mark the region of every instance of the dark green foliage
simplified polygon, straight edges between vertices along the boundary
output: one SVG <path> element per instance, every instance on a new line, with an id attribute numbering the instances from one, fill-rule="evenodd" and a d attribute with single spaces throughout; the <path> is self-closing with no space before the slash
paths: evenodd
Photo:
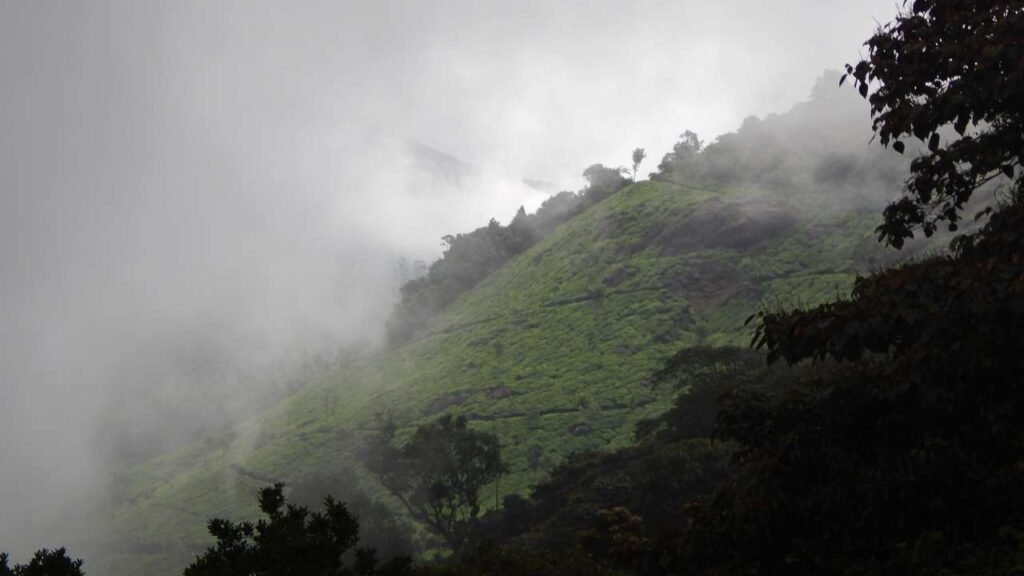
<path id="1" fill-rule="evenodd" d="M 649 382 L 653 386 L 671 386 L 684 392 L 676 397 L 671 408 L 659 416 L 637 422 L 637 436 L 640 440 L 655 439 L 666 441 L 712 437 L 719 408 L 719 400 L 736 389 L 753 387 L 777 389 L 783 386 L 786 376 L 782 371 L 765 365 L 764 356 L 756 352 L 732 347 L 713 348 L 698 346 L 682 349 L 667 360 L 664 367 L 652 375 Z"/>
<path id="2" fill-rule="evenodd" d="M 279 483 L 259 491 L 259 508 L 266 517 L 255 523 L 247 522 L 236 523 L 220 519 L 211 520 L 208 525 L 209 532 L 217 539 L 217 544 L 196 559 L 184 572 L 184 576 L 402 576 L 412 574 L 409 558 L 396 558 L 378 567 L 375 550 L 365 548 L 354 549 L 359 539 L 359 523 L 346 507 L 329 496 L 324 500 L 324 511 L 310 513 L 307 508 L 285 503 L 284 484 Z M 350 567 L 345 555 L 353 556 Z"/>
<path id="3" fill-rule="evenodd" d="M 65 548 L 50 550 L 45 548 L 37 551 L 29 563 L 25 565 L 16 565 L 12 568 L 8 565 L 9 558 L 6 553 L 0 553 L 0 576 L 84 576 L 85 574 L 82 570 L 83 561 L 79 559 L 73 559 L 67 555 Z"/>
<path id="4" fill-rule="evenodd" d="M 751 394 L 734 394 L 720 419 L 722 436 L 738 444 L 742 473 L 736 483 L 700 514 L 685 542 L 683 564 L 698 573 L 877 574 L 948 573 L 1006 573 L 1024 559 L 1024 508 L 1017 494 L 1024 483 L 1024 379 L 1024 209 L 1010 208 L 996 214 L 981 234 L 962 244 L 954 254 L 887 271 L 859 281 L 851 299 L 804 311 L 766 314 L 757 340 L 773 357 L 796 363 L 811 359 L 832 360 L 801 376 L 794 390 L 777 399 Z"/>
<path id="5" fill-rule="evenodd" d="M 962 211 L 976 189 L 991 180 L 1004 179 L 1011 195 L 1019 199 L 1024 193 L 1024 93 L 1024 5 L 1018 0 L 916 0 L 907 4 L 896 20 L 879 29 L 867 42 L 868 54 L 864 60 L 845 68 L 862 96 L 868 97 L 874 119 L 873 127 L 881 142 L 902 153 L 905 149 L 904 138 L 914 137 L 927 144 L 927 152 L 911 162 L 912 175 L 906 184 L 906 195 L 885 209 L 885 221 L 878 229 L 879 238 L 898 248 L 919 227 L 929 237 L 942 221 L 955 232 Z M 869 86 L 878 83 L 880 88 L 869 94 Z M 942 130 L 952 126 L 953 132 Z"/>
<path id="6" fill-rule="evenodd" d="M 330 495 L 346 504 L 349 511 L 358 518 L 360 526 L 360 544 L 375 550 L 380 559 L 385 560 L 410 554 L 416 551 L 411 538 L 413 528 L 407 520 L 382 502 L 379 498 L 372 498 L 360 487 L 355 473 L 347 468 L 332 472 L 322 471 L 291 484 L 290 501 L 315 511 L 320 510 L 326 497 Z"/>
<path id="7" fill-rule="evenodd" d="M 514 517 L 519 516 L 518 525 L 512 522 L 503 529 L 516 535 L 511 541 L 528 543 L 531 548 L 549 551 L 580 548 L 607 565 L 623 568 L 656 562 L 666 535 L 679 531 L 686 521 L 686 507 L 693 502 L 709 498 L 732 474 L 730 446 L 712 441 L 706 437 L 671 441 L 660 440 L 643 442 L 635 446 L 610 453 L 592 453 L 576 455 L 552 471 L 550 478 L 535 487 L 527 504 L 519 509 L 511 508 Z"/>
<path id="8" fill-rule="evenodd" d="M 384 419 L 377 434 L 368 443 L 365 460 L 367 467 L 380 481 L 383 486 L 402 503 L 412 517 L 426 525 L 442 537 L 453 552 L 459 553 L 480 511 L 481 489 L 496 480 L 504 470 L 498 440 L 494 435 L 470 429 L 465 418 L 446 415 L 434 422 L 419 427 L 402 447 L 395 444 L 396 427 L 389 419 Z"/>

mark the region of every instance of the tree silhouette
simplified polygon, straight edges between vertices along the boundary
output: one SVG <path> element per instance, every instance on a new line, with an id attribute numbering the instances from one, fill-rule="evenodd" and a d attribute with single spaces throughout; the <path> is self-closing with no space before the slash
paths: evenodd
<path id="1" fill-rule="evenodd" d="M 286 503 L 283 482 L 259 491 L 259 508 L 266 517 L 255 523 L 212 519 L 208 525 L 209 531 L 217 540 L 216 546 L 209 549 L 184 570 L 184 576 L 405 576 L 413 574 L 409 558 L 396 558 L 378 567 L 375 550 L 355 547 L 359 539 L 359 523 L 346 507 L 329 496 L 325 498 L 324 511 L 310 513 L 307 508 Z M 351 551 L 354 557 L 350 567 L 346 561 L 346 555 Z"/>
<path id="2" fill-rule="evenodd" d="M 9 556 L 5 553 L 0 553 L 0 576 L 84 576 L 82 569 L 83 560 L 67 557 L 66 549 L 62 547 L 51 551 L 45 548 L 36 552 L 30 562 L 26 565 L 16 565 L 12 568 L 8 565 Z"/>
<path id="3" fill-rule="evenodd" d="M 848 65 L 841 81 L 851 76 L 857 89 L 870 103 L 874 129 L 882 144 L 904 153 L 904 138 L 914 137 L 927 144 L 927 152 L 912 161 L 904 197 L 887 206 L 878 232 L 879 238 L 898 248 L 919 228 L 930 237 L 942 221 L 955 232 L 964 206 L 981 185 L 1004 178 L 1012 201 L 1019 201 L 1024 194 L 1024 180 L 1020 169 L 1024 161 L 1024 49 L 1024 7 L 1019 0 L 914 0 L 890 23 L 882 27 L 866 42 L 868 57 L 854 65 Z M 951 125 L 953 132 L 942 132 Z"/>
<path id="4" fill-rule="evenodd" d="M 595 204 L 617 192 L 626 186 L 629 182 L 622 175 L 626 168 L 612 168 L 599 164 L 592 164 L 583 173 L 583 177 L 588 181 L 588 186 L 582 193 L 587 204 Z"/>
<path id="5" fill-rule="evenodd" d="M 636 181 L 637 173 L 639 166 L 646 157 L 645 150 L 642 148 L 636 148 L 632 154 L 632 171 L 634 183 Z"/>
<path id="6" fill-rule="evenodd" d="M 470 429 L 465 418 L 446 415 L 436 421 L 419 427 L 402 447 L 395 444 L 396 427 L 390 418 L 381 418 L 380 428 L 367 445 L 365 464 L 385 488 L 399 500 L 414 519 L 420 521 L 440 536 L 457 555 L 461 552 L 470 528 L 481 511 L 480 493 L 483 487 L 497 480 L 504 470 L 498 441 L 495 435 Z"/>

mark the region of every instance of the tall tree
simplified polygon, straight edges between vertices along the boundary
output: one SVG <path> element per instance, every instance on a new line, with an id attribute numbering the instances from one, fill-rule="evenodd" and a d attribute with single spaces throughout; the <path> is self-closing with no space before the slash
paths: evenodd
<path id="1" fill-rule="evenodd" d="M 646 157 L 645 150 L 642 148 L 636 148 L 632 154 L 632 165 L 633 181 L 636 181 L 637 174 L 639 166 Z"/>
<path id="2" fill-rule="evenodd" d="M 456 554 L 460 553 L 471 528 L 481 509 L 481 489 L 497 480 L 504 470 L 498 441 L 495 435 L 470 429 L 465 418 L 446 415 L 433 422 L 419 427 L 403 446 L 395 444 L 396 427 L 390 418 L 382 418 L 379 429 L 367 446 L 365 462 L 368 468 L 388 491 L 396 497 L 413 517 L 441 536 Z"/>
<path id="3" fill-rule="evenodd" d="M 943 221 L 952 232 L 957 230 L 962 211 L 976 190 L 985 184 L 1004 177 L 1010 201 L 1020 201 L 1024 193 L 1024 180 L 1021 169 L 1024 159 L 1024 2 L 1019 0 L 916 0 L 907 3 L 894 21 L 880 28 L 866 43 L 868 56 L 855 65 L 848 65 L 841 81 L 851 76 L 858 90 L 870 103 L 874 129 L 882 145 L 890 145 L 901 154 L 905 149 L 904 139 L 914 137 L 927 144 L 927 152 L 912 161 L 904 196 L 886 207 L 883 224 L 878 227 L 879 238 L 898 248 L 919 229 L 929 237 Z M 951 126 L 952 132 L 942 130 Z"/>

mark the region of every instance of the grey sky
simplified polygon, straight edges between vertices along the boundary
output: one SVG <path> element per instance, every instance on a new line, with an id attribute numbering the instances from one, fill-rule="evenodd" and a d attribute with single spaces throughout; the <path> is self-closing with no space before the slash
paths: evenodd
<path id="1" fill-rule="evenodd" d="M 395 256 L 435 257 L 440 235 L 481 226 L 492 216 L 506 221 L 521 203 L 534 208 L 541 197 L 517 182 L 530 177 L 577 189 L 581 172 L 589 163 L 626 164 L 633 146 L 647 147 L 649 171 L 685 128 L 698 131 L 706 140 L 737 127 L 744 116 L 782 111 L 806 97 L 817 75 L 856 58 L 862 41 L 897 10 L 893 0 L 530 2 L 268 2 L 256 1 L 148 2 L 0 0 L 0 519 L 0 544 L 28 533 L 38 518 L 55 512 L 43 504 L 101 476 L 90 464 L 98 441 L 94 421 L 113 396 L 138 394 L 151 374 L 126 383 L 120 363 L 160 355 L 174 340 L 220 338 L 218 346 L 239 364 L 267 362 L 288 350 L 334 346 L 375 333 L 392 297 L 390 267 Z M 417 171 L 405 154 L 406 142 L 420 142 L 472 163 L 477 171 L 456 186 Z"/>

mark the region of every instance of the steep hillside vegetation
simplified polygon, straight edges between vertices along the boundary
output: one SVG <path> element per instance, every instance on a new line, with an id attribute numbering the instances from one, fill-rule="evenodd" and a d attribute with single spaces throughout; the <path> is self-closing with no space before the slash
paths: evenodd
<path id="1" fill-rule="evenodd" d="M 562 223 L 625 187 L 631 182 L 623 177 L 619 170 L 595 164 L 583 172 L 589 185 L 578 193 L 562 192 L 546 200 L 535 213 L 528 215 L 522 206 L 507 227 L 493 219 L 485 226 L 465 234 L 446 235 L 442 237 L 445 247 L 442 257 L 432 264 L 423 276 L 410 280 L 401 286 L 400 298 L 386 324 L 388 341 L 391 346 L 403 345 L 422 331 L 433 317 L 515 256 L 519 255 L 549 234 Z"/>
<path id="2" fill-rule="evenodd" d="M 297 480 L 350 462 L 377 410 L 389 409 L 404 426 L 416 425 L 442 413 L 465 414 L 475 426 L 498 433 L 511 471 L 494 490 L 499 495 L 524 489 L 570 453 L 628 445 L 636 420 L 666 409 L 671 393 L 649 389 L 644 380 L 674 350 L 691 344 L 745 344 L 750 338 L 743 320 L 763 302 L 818 303 L 848 289 L 856 269 L 867 269 L 879 255 L 872 234 L 876 211 L 808 214 L 792 204 L 774 202 L 751 190 L 703 192 L 661 181 L 633 185 L 581 214 L 502 268 L 431 321 L 425 332 L 410 343 L 353 368 L 333 372 L 231 434 L 151 461 L 119 478 L 112 511 L 111 572 L 173 573 L 206 541 L 204 519 L 215 515 L 237 517 L 251 512 L 253 491 L 273 479 Z"/>

